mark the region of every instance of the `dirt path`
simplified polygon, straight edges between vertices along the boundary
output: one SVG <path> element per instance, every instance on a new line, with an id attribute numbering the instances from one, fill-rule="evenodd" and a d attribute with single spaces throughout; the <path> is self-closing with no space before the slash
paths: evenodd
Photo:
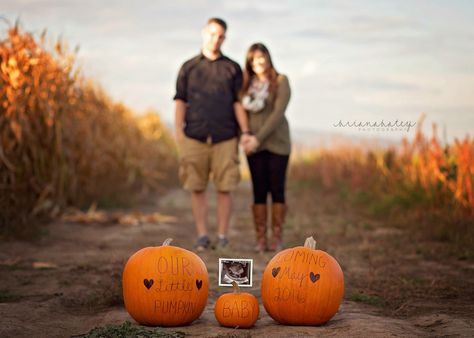
<path id="1" fill-rule="evenodd" d="M 218 295 L 230 289 L 217 287 L 217 257 L 254 258 L 254 286 L 251 291 L 260 298 L 259 286 L 263 270 L 272 254 L 257 255 L 253 253 L 253 230 L 249 210 L 249 185 L 244 182 L 235 197 L 235 210 L 230 234 L 231 248 L 223 252 L 211 251 L 200 254 L 208 267 L 211 287 L 208 304 L 202 316 L 190 326 L 165 330 L 179 330 L 194 336 L 259 337 L 299 337 L 316 336 L 391 337 L 474 336 L 474 264 L 466 260 L 444 259 L 427 259 L 425 249 L 436 247 L 437 243 L 419 242 L 400 229 L 384 228 L 371 219 L 362 219 L 348 208 L 317 193 L 290 189 L 289 200 L 293 210 L 289 213 L 286 231 L 286 245 L 291 246 L 300 245 L 308 235 L 316 235 L 321 247 L 339 260 L 344 270 L 346 281 L 345 299 L 338 314 L 326 325 L 321 327 L 291 327 L 280 325 L 272 320 L 261 306 L 261 317 L 252 330 L 236 330 L 219 327 L 213 315 L 213 306 Z M 139 224 L 55 222 L 46 228 L 47 233 L 36 243 L 14 242 L 0 243 L 0 337 L 65 337 L 86 333 L 95 327 L 132 321 L 122 305 L 120 284 L 121 272 L 126 259 L 141 247 L 160 245 L 166 237 L 174 237 L 174 244 L 191 249 L 194 231 L 187 193 L 177 189 L 141 209 L 142 213 L 158 212 L 176 217 L 176 221 L 166 220 Z M 214 230 L 213 201 L 211 197 L 210 228 Z"/>

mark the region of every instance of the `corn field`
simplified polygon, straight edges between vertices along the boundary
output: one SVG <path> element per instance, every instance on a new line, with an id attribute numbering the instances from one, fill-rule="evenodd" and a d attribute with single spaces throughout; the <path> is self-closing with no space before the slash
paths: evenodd
<path id="1" fill-rule="evenodd" d="M 0 42 L 0 224 L 2 235 L 21 232 L 39 219 L 59 214 L 66 205 L 85 207 L 95 202 L 110 202 L 122 197 L 158 189 L 173 178 L 176 171 L 176 153 L 172 139 L 160 120 L 157 113 L 149 112 L 139 118 L 123 105 L 112 101 L 101 88 L 85 78 L 75 64 L 76 53 L 69 52 L 66 44 L 58 40 L 48 51 L 44 32 L 37 40 L 31 33 L 22 32 L 17 24 L 9 28 Z"/>
<path id="2" fill-rule="evenodd" d="M 454 213 L 463 218 L 474 220 L 474 139 L 467 135 L 464 139 L 456 139 L 450 144 L 443 145 L 438 136 L 435 124 L 430 138 L 422 132 L 420 122 L 413 140 L 403 139 L 399 146 L 376 151 L 350 145 L 339 146 L 334 149 L 321 149 L 308 154 L 291 167 L 291 174 L 294 179 L 301 180 L 313 179 L 324 189 L 335 189 L 341 183 L 345 184 L 353 191 L 365 191 L 375 196 L 380 196 L 384 194 L 401 195 L 415 192 L 418 199 L 423 201 L 423 206 L 430 208 L 424 210 L 440 210 L 447 213 Z"/>

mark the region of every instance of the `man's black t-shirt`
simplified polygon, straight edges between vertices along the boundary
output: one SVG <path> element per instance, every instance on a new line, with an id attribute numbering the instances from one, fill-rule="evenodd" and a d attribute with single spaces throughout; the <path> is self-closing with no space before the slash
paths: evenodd
<path id="1" fill-rule="evenodd" d="M 187 102 L 184 131 L 187 136 L 204 142 L 210 135 L 214 144 L 238 136 L 238 125 L 235 117 L 233 105 L 238 100 L 238 96 L 242 83 L 242 72 L 240 66 L 235 62 L 222 54 L 215 60 L 207 59 L 202 53 L 183 64 L 179 72 L 174 99 L 179 99 Z"/>

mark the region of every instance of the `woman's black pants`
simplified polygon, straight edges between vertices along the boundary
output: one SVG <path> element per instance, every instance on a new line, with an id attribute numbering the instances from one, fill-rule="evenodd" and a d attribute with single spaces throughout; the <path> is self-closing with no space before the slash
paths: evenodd
<path id="1" fill-rule="evenodd" d="M 285 189 L 286 173 L 289 159 L 289 155 L 281 155 L 273 153 L 269 151 L 264 150 L 253 154 L 247 157 L 252 180 L 253 187 L 254 203 L 257 204 L 266 204 L 268 192 L 272 197 L 272 203 L 285 203 Z"/>

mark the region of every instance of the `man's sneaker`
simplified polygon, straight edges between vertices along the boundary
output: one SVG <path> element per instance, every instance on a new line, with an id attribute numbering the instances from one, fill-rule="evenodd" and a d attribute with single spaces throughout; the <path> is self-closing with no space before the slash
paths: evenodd
<path id="1" fill-rule="evenodd" d="M 204 251 L 209 247 L 210 243 L 209 237 L 206 235 L 199 237 L 194 247 L 196 251 L 200 252 Z"/>
<path id="2" fill-rule="evenodd" d="M 216 248 L 219 249 L 223 249 L 228 247 L 229 241 L 226 237 L 222 237 L 224 238 L 219 238 L 218 241 Z"/>

